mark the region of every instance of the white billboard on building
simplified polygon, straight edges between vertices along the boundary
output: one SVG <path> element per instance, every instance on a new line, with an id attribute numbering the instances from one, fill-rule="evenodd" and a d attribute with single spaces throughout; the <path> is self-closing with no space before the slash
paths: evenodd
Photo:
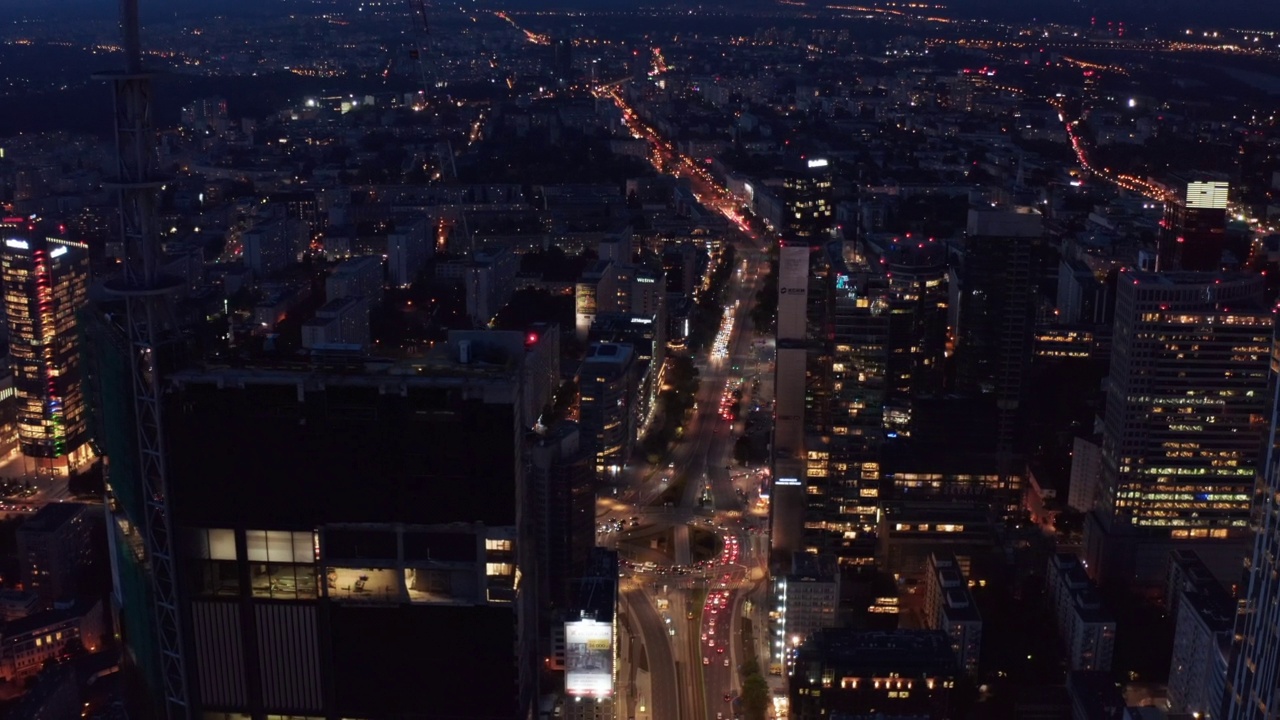
<path id="1" fill-rule="evenodd" d="M 1208 182 L 1191 182 L 1187 184 L 1186 199 L 1187 208 L 1210 209 L 1224 209 L 1228 207 L 1229 183 L 1220 181 L 1210 181 Z"/>
<path id="2" fill-rule="evenodd" d="M 578 620 L 565 623 L 565 647 L 566 691 L 569 695 L 611 696 L 613 691 L 613 629 L 612 624 L 593 620 Z"/>
<path id="3" fill-rule="evenodd" d="M 809 274 L 810 249 L 805 246 L 785 246 L 780 248 L 779 256 L 778 339 L 800 339 L 805 337 L 806 323 L 807 293 Z"/>

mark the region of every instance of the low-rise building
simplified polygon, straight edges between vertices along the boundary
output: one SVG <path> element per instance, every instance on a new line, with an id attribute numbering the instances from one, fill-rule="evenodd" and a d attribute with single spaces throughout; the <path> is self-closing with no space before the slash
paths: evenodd
<path id="1" fill-rule="evenodd" d="M 950 697 L 956 678 L 955 663 L 948 639 L 940 632 L 929 630 L 898 630 L 886 632 L 873 632 L 843 629 L 819 631 L 797 648 L 794 667 L 789 679 L 790 719 L 795 720 L 828 720 L 834 717 L 905 717 L 935 720 L 953 717 Z"/>
<path id="2" fill-rule="evenodd" d="M 929 560 L 929 571 L 925 583 L 925 621 L 930 629 L 940 630 L 948 636 L 960 671 L 970 675 L 976 675 L 978 669 L 983 623 L 961 567 L 954 555 L 941 553 L 931 553 Z"/>
<path id="3" fill-rule="evenodd" d="M 0 630 L 0 676 L 10 681 L 20 680 L 37 674 L 47 661 L 63 657 L 77 643 L 90 653 L 95 652 L 101 647 L 106 632 L 101 599 L 91 599 L 59 604 L 53 609 L 8 622 Z"/>

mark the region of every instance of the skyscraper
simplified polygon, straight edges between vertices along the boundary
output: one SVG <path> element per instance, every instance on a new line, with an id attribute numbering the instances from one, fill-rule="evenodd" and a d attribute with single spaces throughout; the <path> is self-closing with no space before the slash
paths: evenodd
<path id="1" fill-rule="evenodd" d="M 3 244 L 0 248 L 0 268 L 14 377 L 20 450 L 29 457 L 51 459 L 75 457 L 86 439 L 85 405 L 81 382 L 79 334 L 76 325 L 76 313 L 87 301 L 88 255 L 85 244 L 48 235 L 40 225 L 19 219 L 0 220 Z"/>
<path id="2" fill-rule="evenodd" d="M 1274 321 L 1270 309 L 1263 306 L 1263 277 L 1200 273 L 1123 272 L 1118 287 L 1113 351 L 1107 387 L 1100 496 L 1085 528 L 1089 572 L 1105 583 L 1162 584 L 1170 549 L 1176 544 L 1195 549 L 1220 578 L 1237 570 L 1247 536 L 1258 451 L 1266 429 L 1268 360 Z"/>
<path id="3" fill-rule="evenodd" d="M 169 374 L 165 424 L 179 586 L 175 601 L 185 621 L 181 638 L 193 717 L 253 716 L 499 718 L 524 717 L 537 690 L 537 600 L 543 571 L 535 560 L 535 510 L 524 451 L 523 356 L 467 340 L 441 344 L 428 356 L 406 363 L 370 362 L 345 370 L 263 366 L 243 369 L 190 368 Z M 139 523 L 149 522 L 132 452 L 119 356 L 108 351 L 100 364 L 103 421 L 99 438 L 112 457 L 108 490 L 119 621 L 125 652 L 125 681 L 136 708 L 158 703 L 161 660 L 153 629 L 156 598 L 146 580 L 147 553 L 139 538 Z M 102 346 L 114 335 L 102 317 L 94 330 Z"/>
<path id="4" fill-rule="evenodd" d="M 821 502 L 808 519 L 810 549 L 835 554 L 843 565 L 871 564 L 875 549 L 875 531 L 881 496 L 880 452 L 884 437 L 883 412 L 895 306 L 881 277 L 871 274 L 862 256 L 854 252 L 851 243 L 832 244 L 827 255 L 831 269 L 825 280 L 827 298 L 825 336 L 819 344 L 817 368 L 822 369 L 826 384 L 825 392 L 813 394 L 824 407 L 813 415 L 821 424 L 811 424 L 806 441 L 810 457 L 807 475 L 810 503 Z M 826 457 L 812 457 L 819 450 Z"/>
<path id="5" fill-rule="evenodd" d="M 1224 181 L 1202 181 L 1187 182 L 1182 195 L 1166 203 L 1165 216 L 1161 223 L 1161 234 L 1157 269 L 1161 271 L 1218 271 L 1224 268 L 1224 251 L 1228 250 L 1226 231 L 1229 185 Z M 1247 257 L 1235 257 L 1236 262 L 1243 262 Z"/>
<path id="6" fill-rule="evenodd" d="M 616 474 L 630 461 L 636 438 L 638 423 L 636 408 L 637 383 L 635 349 L 630 344 L 608 343 L 594 343 L 589 348 L 579 372 L 580 401 L 580 424 L 584 435 L 583 444 L 595 455 L 594 472 Z"/>
<path id="7" fill-rule="evenodd" d="M 791 162 L 783 179 L 782 199 L 785 206 L 783 244 L 819 246 L 830 240 L 835 226 L 832 175 L 829 159 L 817 157 L 802 157 Z"/>
<path id="8" fill-rule="evenodd" d="M 1043 217 L 1033 208 L 970 209 L 956 285 L 951 290 L 958 295 L 956 328 L 956 387 L 960 392 L 994 402 L 997 413 L 995 432 L 996 471 L 1001 475 L 1003 500 L 1008 507 L 1016 503 L 1016 455 L 1020 449 L 1019 436 L 1031 356 L 1034 321 L 1034 287 L 1032 277 L 1033 246 L 1043 238 Z"/>
<path id="9" fill-rule="evenodd" d="M 1246 557 L 1246 590 L 1243 599 L 1238 602 L 1221 717 L 1227 720 L 1264 720 L 1277 717 L 1280 712 L 1280 584 L 1275 581 L 1280 568 L 1280 424 L 1277 420 L 1276 408 L 1280 406 L 1280 385 L 1275 374 L 1280 365 L 1280 351 L 1273 345 L 1270 433 L 1254 508 L 1256 532 L 1252 554 Z"/>
<path id="10" fill-rule="evenodd" d="M 870 417 L 879 414 L 879 400 L 866 404 L 864 390 L 880 391 L 883 378 L 882 366 L 866 384 L 858 384 L 854 346 L 869 338 L 853 338 L 859 332 L 871 332 L 860 323 L 869 306 L 858 307 L 835 233 L 830 162 L 826 158 L 802 157 L 789 160 L 782 193 L 785 221 L 780 243 L 773 486 L 771 500 L 774 559 L 785 569 L 797 551 L 834 552 L 843 564 L 856 555 L 867 561 L 872 554 L 864 542 L 860 550 L 852 548 L 864 524 L 854 509 L 866 506 L 857 499 L 858 478 L 865 455 L 861 437 L 851 425 L 879 424 Z M 837 303 L 843 318 L 841 325 L 848 337 L 836 338 Z M 866 353 L 868 362 L 884 345 L 875 341 Z M 874 537 L 863 532 L 863 541 Z"/>
<path id="11" fill-rule="evenodd" d="M 806 464 L 805 445 L 807 368 L 809 351 L 808 303 L 810 280 L 811 249 L 805 245 L 785 245 L 780 248 L 778 300 L 777 347 L 775 370 L 775 414 L 771 500 L 771 545 L 775 561 L 789 563 L 794 553 L 803 549 L 802 534 L 808 502 L 805 489 Z"/>

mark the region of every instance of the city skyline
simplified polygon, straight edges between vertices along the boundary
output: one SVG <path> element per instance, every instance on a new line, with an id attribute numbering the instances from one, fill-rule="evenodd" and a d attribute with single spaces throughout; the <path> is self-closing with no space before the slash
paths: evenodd
<path id="1" fill-rule="evenodd" d="M 835 717 L 953 720 L 1043 717 L 1260 720 L 1277 714 L 1274 577 L 1280 209 L 1280 42 L 1261 3 L 1231 2 L 1208 16 L 1193 2 L 931 2 L 852 4 L 757 0 L 737 6 L 321 0 L 220 4 L 125 0 L 116 8 L 68 0 L 12 9 L 0 32 L 0 96 L 14 111 L 0 123 L 0 711 L 14 718 L 177 720 L 817 720 Z"/>

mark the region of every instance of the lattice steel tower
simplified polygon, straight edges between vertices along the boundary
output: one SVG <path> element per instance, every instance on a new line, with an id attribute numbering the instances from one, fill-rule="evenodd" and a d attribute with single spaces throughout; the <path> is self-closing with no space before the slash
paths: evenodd
<path id="1" fill-rule="evenodd" d="M 157 637 L 164 697 L 164 713 L 169 719 L 190 718 L 182 625 L 177 599 L 178 585 L 175 569 L 161 402 L 162 373 L 175 362 L 176 318 L 173 296 L 181 284 L 160 274 L 161 249 L 157 233 L 156 196 L 162 182 L 157 173 L 151 74 L 143 69 L 139 30 L 138 0 L 121 0 L 121 31 L 126 64 L 123 71 L 99 74 L 113 85 L 116 150 L 115 176 L 111 182 L 119 197 L 121 274 L 106 285 L 125 305 L 141 487 L 145 496 L 145 516 L 140 524 L 144 543 L 146 572 L 154 594 Z"/>

